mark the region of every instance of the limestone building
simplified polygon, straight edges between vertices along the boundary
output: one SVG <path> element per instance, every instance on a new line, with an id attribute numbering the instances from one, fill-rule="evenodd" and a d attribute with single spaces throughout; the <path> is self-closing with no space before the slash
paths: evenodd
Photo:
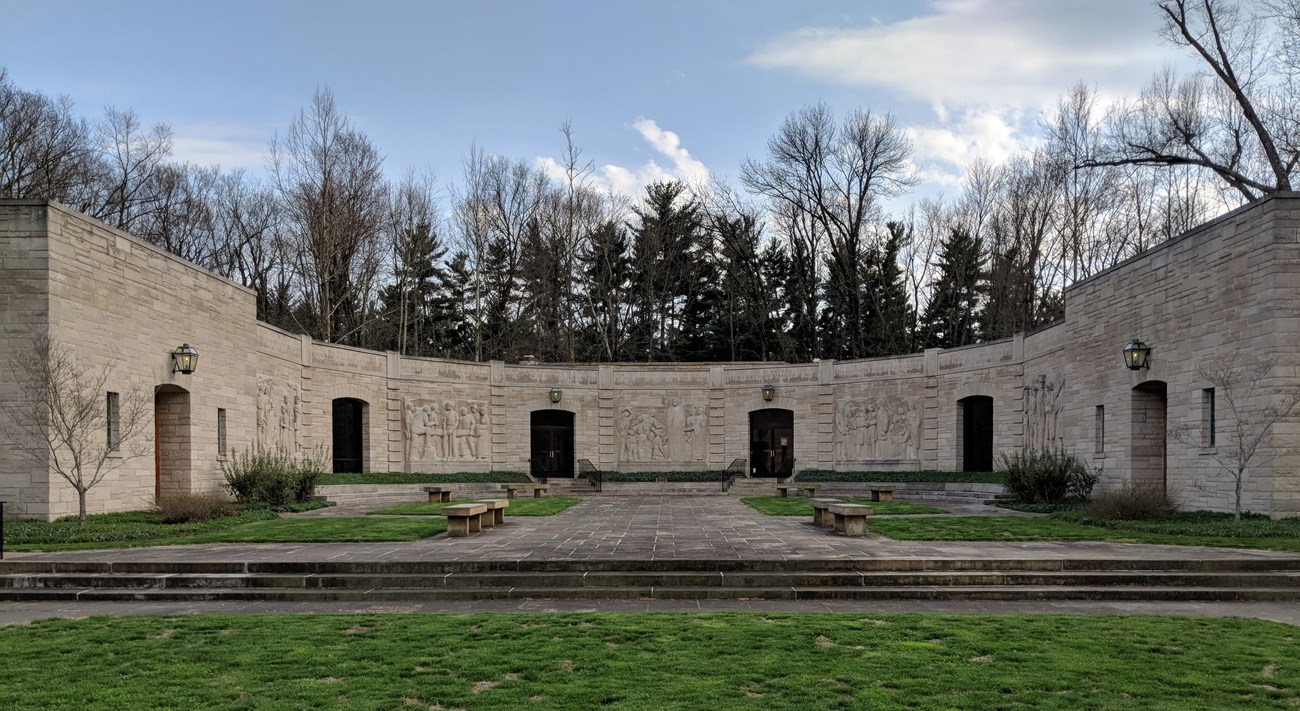
<path id="1" fill-rule="evenodd" d="M 740 458 L 757 477 L 801 470 L 990 470 L 998 453 L 1054 445 L 1069 447 L 1101 473 L 1101 487 L 1132 480 L 1163 482 L 1188 508 L 1231 509 L 1233 484 L 1211 456 L 1229 437 L 1233 418 L 1197 368 L 1213 357 L 1276 359 L 1249 408 L 1260 408 L 1300 382 L 1300 195 L 1285 194 L 1252 203 L 1067 289 L 1064 320 L 1039 331 L 981 345 L 880 359 L 793 364 L 585 365 L 478 363 L 412 358 L 313 341 L 255 321 L 254 293 L 136 239 L 50 201 L 0 200 L 0 401 L 17 404 L 20 392 L 9 364 L 42 327 L 79 359 L 113 366 L 105 395 L 142 389 L 154 400 L 146 438 L 152 455 L 130 459 L 90 492 L 90 512 L 142 508 L 157 494 L 219 487 L 219 458 L 252 446 L 329 450 L 337 471 L 530 471 L 564 475 L 582 458 L 607 471 L 718 470 Z M 1299 410 L 1271 429 L 1265 444 L 1267 464 L 1253 468 L 1245 489 L 1244 507 L 1279 516 L 1300 516 Z M 0 450 L 0 498 L 21 516 L 51 518 L 76 512 L 76 492 L 46 466 L 7 446 Z M 1125 343 L 1136 337 L 1152 347 L 1149 367 L 1130 371 L 1120 356 Z M 171 352 L 186 342 L 202 354 L 193 374 L 174 373 Z M 1166 436 L 1172 426 L 1200 433 L 1199 447 Z M 18 407 L 0 409 L 0 431 L 12 432 Z"/>

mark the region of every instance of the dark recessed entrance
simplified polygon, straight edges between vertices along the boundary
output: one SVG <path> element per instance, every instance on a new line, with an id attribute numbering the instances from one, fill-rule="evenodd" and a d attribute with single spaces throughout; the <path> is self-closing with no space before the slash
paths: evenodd
<path id="1" fill-rule="evenodd" d="M 793 411 L 784 409 L 764 409 L 750 412 L 750 457 L 751 475 L 761 477 L 785 477 L 792 475 L 795 461 Z"/>
<path id="2" fill-rule="evenodd" d="M 993 471 L 993 399 L 987 396 L 971 396 L 958 401 L 959 409 L 959 445 L 962 456 L 962 471 L 975 472 Z"/>
<path id="3" fill-rule="evenodd" d="M 546 477 L 559 476 L 572 477 L 574 473 L 574 413 L 562 410 L 541 410 L 532 412 L 530 416 L 531 437 L 530 450 L 531 473 L 535 476 Z"/>
<path id="4" fill-rule="evenodd" d="M 364 413 L 365 405 L 363 401 L 351 398 L 333 399 L 332 410 L 333 450 L 333 471 L 337 473 L 359 473 L 363 471 L 364 448 Z"/>

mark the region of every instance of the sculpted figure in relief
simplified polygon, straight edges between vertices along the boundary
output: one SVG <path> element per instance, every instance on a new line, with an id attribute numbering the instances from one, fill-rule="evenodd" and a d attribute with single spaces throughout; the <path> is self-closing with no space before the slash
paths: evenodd
<path id="1" fill-rule="evenodd" d="M 843 461 L 894 459 L 914 459 L 919 457 L 921 439 L 922 411 L 914 399 L 891 399 L 873 397 L 843 400 L 838 403 L 836 413 L 834 450 L 837 458 Z"/>
<path id="2" fill-rule="evenodd" d="M 488 448 L 484 440 L 490 436 L 486 402 L 462 400 L 420 403 L 414 400 L 407 400 L 404 405 L 404 428 L 406 462 L 471 461 L 488 458 Z"/>
<path id="3" fill-rule="evenodd" d="M 1036 380 L 1023 388 L 1024 399 L 1022 409 L 1025 447 L 1033 449 L 1048 449 L 1060 446 L 1062 442 L 1058 427 L 1059 414 L 1061 406 L 1060 399 L 1064 384 L 1064 378 L 1058 378 L 1054 381 L 1049 381 L 1046 375 L 1040 375 Z"/>
<path id="4" fill-rule="evenodd" d="M 279 450 L 296 453 L 299 448 L 302 414 L 302 402 L 300 386 L 266 377 L 259 377 L 258 382 L 257 409 L 257 438 L 258 446 L 264 449 Z"/>
<path id="5" fill-rule="evenodd" d="M 703 461 L 707 453 L 707 418 L 704 406 L 685 404 L 675 397 L 660 413 L 652 411 L 636 412 L 630 407 L 621 408 L 615 422 L 615 427 L 620 461 L 638 463 Z"/>

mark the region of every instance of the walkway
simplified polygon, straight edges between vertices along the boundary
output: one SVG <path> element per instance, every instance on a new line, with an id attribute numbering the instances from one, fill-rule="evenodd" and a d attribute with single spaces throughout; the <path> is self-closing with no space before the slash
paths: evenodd
<path id="1" fill-rule="evenodd" d="M 506 524 L 467 538 L 438 537 L 416 542 L 329 544 L 218 544 L 50 553 L 9 553 L 5 560 L 232 562 L 331 561 L 612 560 L 848 560 L 895 559 L 1068 560 L 1185 560 L 1296 559 L 1294 554 L 1272 551 L 1089 542 L 906 542 L 877 537 L 847 538 L 813 527 L 809 518 L 764 516 L 731 497 L 649 496 L 623 497 L 593 497 L 553 517 L 511 517 Z M 899 602 L 662 601 L 598 601 L 453 602 L 374 605 L 346 603 L 73 603 L 0 603 L 0 624 L 14 624 L 50 616 L 85 616 L 97 614 L 182 614 L 258 612 L 440 612 L 601 610 L 606 611 L 838 611 L 994 613 L 1162 614 L 1257 617 L 1300 625 L 1300 612 L 1293 603 L 939 602 Z"/>

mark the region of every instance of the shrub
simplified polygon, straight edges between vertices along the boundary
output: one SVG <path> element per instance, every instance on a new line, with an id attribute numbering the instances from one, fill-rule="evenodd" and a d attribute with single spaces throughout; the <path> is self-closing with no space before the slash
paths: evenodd
<path id="1" fill-rule="evenodd" d="M 222 491 L 210 491 L 208 492 L 169 495 L 155 499 L 152 508 L 159 516 L 163 523 L 186 523 L 207 521 L 236 514 L 236 506 Z"/>
<path id="2" fill-rule="evenodd" d="M 1020 503 L 1055 504 L 1071 499 L 1083 500 L 1087 499 L 1096 481 L 1096 476 L 1074 453 L 1062 449 L 1026 450 L 1009 456 L 1003 453 L 1001 459 L 1005 487 Z"/>
<path id="3" fill-rule="evenodd" d="M 1092 496 L 1085 507 L 1086 513 L 1092 517 L 1115 520 L 1151 520 L 1164 518 L 1175 512 L 1176 506 L 1162 485 L 1147 483 L 1135 483 L 1129 482 L 1118 489 L 1100 492 Z"/>
<path id="4" fill-rule="evenodd" d="M 281 506 L 293 502 L 305 502 L 312 498 L 317 480 L 324 472 L 326 457 L 322 448 L 297 458 L 282 449 L 274 450 L 254 448 L 235 455 L 221 464 L 227 488 L 237 501 L 244 505 L 259 502 L 272 506 Z"/>

